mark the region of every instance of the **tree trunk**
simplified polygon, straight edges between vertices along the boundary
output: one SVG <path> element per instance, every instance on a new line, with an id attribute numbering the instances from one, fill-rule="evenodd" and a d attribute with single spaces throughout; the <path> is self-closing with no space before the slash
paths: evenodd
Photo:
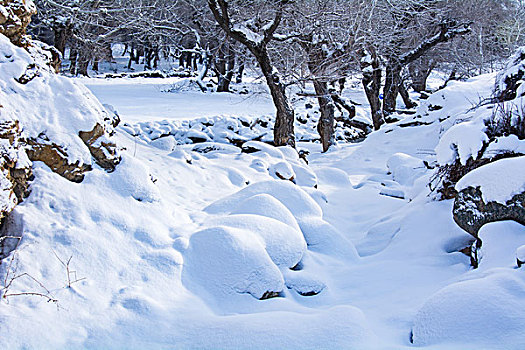
<path id="1" fill-rule="evenodd" d="M 285 93 L 285 87 L 281 81 L 277 72 L 274 73 L 268 53 L 265 47 L 252 51 L 258 62 L 264 75 L 272 96 L 272 99 L 276 108 L 276 119 L 274 127 L 274 144 L 277 146 L 289 145 L 295 148 L 294 119 L 294 112 L 289 102 Z"/>
<path id="2" fill-rule="evenodd" d="M 235 58 L 234 51 L 230 48 L 229 44 L 225 44 L 219 51 L 218 65 L 218 83 L 217 92 L 230 92 L 229 88 L 231 81 L 233 77 L 235 65 Z"/>
<path id="3" fill-rule="evenodd" d="M 70 74 L 75 75 L 76 75 L 76 68 L 77 64 L 78 52 L 76 48 L 71 48 L 70 51 L 69 59 L 70 61 L 70 66 L 69 68 Z"/>
<path id="4" fill-rule="evenodd" d="M 370 106 L 373 125 L 375 130 L 379 130 L 380 126 L 385 123 L 381 109 L 381 102 L 379 97 L 381 84 L 381 70 L 379 60 L 373 48 L 369 48 L 368 50 L 361 50 L 360 55 L 361 55 L 361 59 L 360 63 L 363 76 L 362 81 L 366 96 Z"/>
<path id="5" fill-rule="evenodd" d="M 97 57 L 95 57 L 93 62 L 92 69 L 94 71 L 98 72 L 99 68 L 99 58 Z"/>
<path id="6" fill-rule="evenodd" d="M 62 54 L 62 58 L 63 56 L 64 58 L 67 39 L 67 31 L 66 27 L 62 27 L 54 28 L 54 45 L 57 50 Z"/>
<path id="7" fill-rule="evenodd" d="M 401 82 L 399 86 L 399 94 L 400 94 L 407 109 L 413 108 L 417 106 L 417 104 L 411 100 L 408 92 L 403 82 Z"/>
<path id="8" fill-rule="evenodd" d="M 135 52 L 134 61 L 135 59 L 135 64 L 139 64 L 140 62 L 140 57 L 143 56 L 144 52 L 144 49 L 142 48 L 136 48 Z"/>
<path id="9" fill-rule="evenodd" d="M 330 146 L 334 144 L 334 105 L 331 99 L 327 84 L 328 83 L 317 80 L 313 80 L 314 88 L 317 96 L 321 114 L 317 125 L 317 129 L 319 133 L 321 140 L 323 148 L 323 152 L 326 152 Z"/>
<path id="10" fill-rule="evenodd" d="M 238 70 L 236 78 L 236 83 L 238 84 L 242 83 L 243 77 L 243 73 L 245 69 L 245 61 L 244 57 L 239 59 L 241 60 L 240 61 Z"/>
<path id="11" fill-rule="evenodd" d="M 402 81 L 401 74 L 402 66 L 394 59 L 389 61 L 386 68 L 385 79 L 385 84 L 383 90 L 383 114 L 385 117 L 395 112 L 396 110 L 396 103 L 400 85 Z"/>
<path id="12" fill-rule="evenodd" d="M 88 76 L 88 69 L 89 63 L 91 59 L 93 51 L 88 47 L 86 45 L 82 45 L 78 56 L 78 60 L 77 65 L 78 63 L 77 75 Z"/>
<path id="13" fill-rule="evenodd" d="M 417 92 L 421 93 L 427 91 L 427 81 L 428 77 L 432 71 L 435 67 L 435 62 L 431 59 L 425 56 L 411 63 L 408 68 L 411 80 L 412 80 L 412 88 Z"/>

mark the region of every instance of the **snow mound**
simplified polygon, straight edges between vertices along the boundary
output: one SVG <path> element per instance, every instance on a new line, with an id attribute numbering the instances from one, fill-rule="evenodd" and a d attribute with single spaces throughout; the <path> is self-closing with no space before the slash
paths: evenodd
<path id="1" fill-rule="evenodd" d="M 122 159 L 121 166 L 120 164 L 110 178 L 113 186 L 122 196 L 130 196 L 138 201 L 151 202 L 159 201 L 161 197 L 160 191 L 153 182 L 149 169 L 141 162 L 129 155 L 125 155 Z"/>
<path id="2" fill-rule="evenodd" d="M 214 227 L 197 232 L 191 236 L 188 248 L 185 253 L 183 272 L 183 279 L 189 284 L 190 288 L 195 284 L 204 289 L 205 293 L 217 297 L 248 293 L 259 300 L 268 292 L 281 292 L 284 288 L 284 280 L 278 268 L 272 261 L 265 249 L 263 241 L 254 234 L 247 230 L 221 227 Z"/>
<path id="3" fill-rule="evenodd" d="M 525 345 L 525 300 L 522 296 L 525 292 L 525 282 L 522 271 L 510 270 L 503 273 L 493 274 L 483 278 L 460 282 L 448 286 L 439 291 L 426 302 L 416 315 L 413 328 L 413 343 L 418 346 L 442 344 L 455 344 L 455 348 L 460 348 L 460 344 L 464 344 L 468 348 L 500 348 L 503 343 L 506 349 L 523 349 Z"/>
<path id="4" fill-rule="evenodd" d="M 264 181 L 253 184 L 228 197 L 219 200 L 213 203 L 203 210 L 211 214 L 227 214 L 231 212 L 231 208 L 236 208 L 242 202 L 253 196 L 261 194 L 268 194 L 280 201 L 292 213 L 296 219 L 311 217 L 322 218 L 322 211 L 318 204 L 302 189 L 290 182 L 284 181 L 275 180 L 271 181 Z"/>
<path id="5" fill-rule="evenodd" d="M 415 179 L 420 176 L 425 172 L 425 166 L 422 160 L 403 153 L 396 153 L 388 159 L 387 166 L 391 173 L 395 181 L 402 185 L 406 185 L 409 186 L 413 185 Z"/>
<path id="6" fill-rule="evenodd" d="M 282 161 L 275 164 L 271 165 L 269 170 L 271 175 L 275 178 L 277 179 L 294 181 L 296 176 L 291 166 L 288 162 Z"/>
<path id="7" fill-rule="evenodd" d="M 484 202 L 486 203 L 494 201 L 504 204 L 515 195 L 525 191 L 525 156 L 502 159 L 488 164 L 478 168 L 470 172 L 460 179 L 456 185 L 456 190 L 460 191 L 468 187 L 480 187 Z"/>
<path id="8" fill-rule="evenodd" d="M 268 254 L 276 265 L 280 267 L 291 268 L 299 263 L 306 251 L 307 246 L 303 236 L 300 230 L 291 228 L 290 226 L 279 221 L 268 217 L 258 215 L 246 214 L 238 214 L 212 219 L 205 224 L 211 227 L 216 226 L 237 228 L 243 231 L 252 233 L 261 239 Z"/>
<path id="9" fill-rule="evenodd" d="M 358 254 L 353 244 L 347 239 L 334 227 L 322 219 L 322 211 L 319 205 L 309 194 L 299 187 L 290 182 L 274 180 L 261 182 L 251 185 L 228 197 L 221 199 L 205 208 L 204 210 L 211 214 L 230 214 L 233 208 L 238 208 L 245 201 L 257 195 L 264 194 L 272 196 L 283 204 L 294 217 L 299 226 L 310 249 L 326 254 L 332 254 L 345 259 L 355 260 L 358 259 Z"/>
<path id="10" fill-rule="evenodd" d="M 310 296 L 318 294 L 322 292 L 326 287 L 325 283 L 324 283 L 310 273 L 303 271 L 295 271 L 287 270 L 289 271 L 284 271 L 284 275 L 286 287 L 295 291 L 299 294 L 305 296 Z"/>
<path id="11" fill-rule="evenodd" d="M 477 159 L 479 152 L 488 141 L 488 137 L 485 133 L 486 127 L 484 118 L 476 118 L 471 121 L 460 123 L 450 128 L 441 138 L 436 150 L 437 160 L 440 165 L 451 164 L 455 162 L 457 158 L 464 166 L 469 158 Z"/>
<path id="12" fill-rule="evenodd" d="M 482 242 L 482 247 L 478 250 L 479 270 L 486 270 L 491 268 L 504 267 L 508 267 L 513 268 L 516 264 L 516 249 L 525 244 L 525 226 L 512 221 L 504 221 L 500 222 L 488 223 L 481 228 L 478 235 Z"/>
<path id="13" fill-rule="evenodd" d="M 252 214 L 259 215 L 274 219 L 288 225 L 294 229 L 298 230 L 300 229 L 295 218 L 285 205 L 283 204 L 274 197 L 268 194 L 259 194 L 248 198 L 239 204 L 237 206 L 232 212 L 232 214 Z"/>

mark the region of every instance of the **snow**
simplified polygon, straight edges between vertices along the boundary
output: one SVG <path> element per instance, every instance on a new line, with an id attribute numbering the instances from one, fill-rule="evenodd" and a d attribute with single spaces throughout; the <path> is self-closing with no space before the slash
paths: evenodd
<path id="1" fill-rule="evenodd" d="M 265 216 L 279 221 L 291 227 L 296 230 L 300 230 L 295 218 L 285 205 L 269 194 L 263 193 L 248 198 L 239 204 L 232 212 L 232 214 L 251 214 Z"/>
<path id="2" fill-rule="evenodd" d="M 465 276 L 465 280 L 449 285 L 430 297 L 419 311 L 414 320 L 413 333 L 414 345 L 421 346 L 435 344 L 462 344 L 468 348 L 499 348 L 503 344 L 510 349 L 520 349 L 525 345 L 525 341 L 521 335 L 525 330 L 525 300 L 522 296 L 525 292 L 525 279 L 522 272 L 515 269 L 515 248 L 525 242 L 523 225 L 513 222 L 499 222 L 485 225 L 480 231 L 479 235 L 483 241 L 481 262 L 478 270 L 471 271 Z"/>
<path id="3" fill-rule="evenodd" d="M 518 260 L 523 263 L 524 261 L 525 263 L 525 245 L 522 245 L 516 249 L 516 256 L 517 260 Z"/>
<path id="4" fill-rule="evenodd" d="M 252 116 L 273 115 L 275 110 L 269 96 L 262 94 L 257 94 L 249 96 L 244 95 L 221 93 L 211 93 L 203 94 L 202 92 L 182 91 L 166 92 L 175 84 L 180 82 L 181 78 L 130 78 L 108 79 L 76 78 L 72 80 L 84 83 L 102 103 L 110 103 L 119 113 L 125 122 L 132 123 L 150 121 L 185 119 L 185 120 L 203 117 L 211 117 L 221 115 Z"/>
<path id="5" fill-rule="evenodd" d="M 185 254 L 185 263 L 183 271 L 183 281 L 191 287 L 193 283 L 197 284 L 206 289 L 206 293 L 215 298 L 219 298 L 226 294 L 239 294 L 248 293 L 259 300 L 267 292 L 281 292 L 284 288 L 284 280 L 278 268 L 272 262 L 265 250 L 264 243 L 249 231 L 240 229 L 215 227 L 194 233 L 190 239 L 189 247 Z"/>
<path id="6" fill-rule="evenodd" d="M 238 214 L 212 219 L 204 224 L 211 227 L 222 226 L 241 229 L 245 232 L 251 232 L 261 239 L 268 254 L 274 263 L 280 267 L 291 268 L 295 266 L 299 263 L 306 251 L 307 246 L 303 235 L 299 229 L 294 229 L 278 220 L 260 215 L 244 214 Z"/>
<path id="7" fill-rule="evenodd" d="M 450 146 L 457 146 L 463 160 L 476 154 L 484 132 L 480 121 L 491 112 L 482 108 L 469 110 L 480 97 L 491 95 L 495 75 L 480 76 L 465 82 L 454 82 L 422 103 L 414 115 L 384 126 L 359 143 L 341 142 L 324 154 L 319 143 L 298 141 L 298 149 L 308 151 L 308 164 L 290 147 L 274 147 L 251 138 L 271 131 L 273 113 L 251 99 L 232 107 L 230 103 L 241 95 L 181 91 L 169 95 L 158 88 L 172 83 L 171 79 L 67 79 L 49 75 L 46 81 L 55 86 L 66 96 L 72 86 L 92 102 L 89 109 L 80 103 L 67 106 L 90 121 L 101 106 L 78 82 L 86 82 L 104 102 L 112 105 L 124 122 L 116 130 L 116 142 L 122 149 L 122 161 L 111 174 L 95 166 L 81 184 L 67 181 L 39 162 L 33 164 L 35 178 L 30 196 L 13 210 L 3 229 L 22 237 L 21 246 L 0 264 L 0 280 L 13 281 L 0 305 L 0 348 L 10 348 L 289 348 L 412 349 L 414 345 L 424 349 L 506 348 L 521 349 L 524 345 L 525 278 L 521 269 L 515 269 L 516 252 L 523 253 L 523 225 L 511 221 L 488 224 L 481 229 L 480 268 L 472 270 L 469 257 L 458 251 L 472 244 L 472 236 L 462 231 L 452 220 L 453 200 L 434 201 L 427 185 L 437 163 L 454 161 Z M 523 184 L 523 157 L 499 160 L 467 174 L 457 186 L 481 185 L 489 198 L 507 197 Z M 365 121 L 370 119 L 363 90 L 351 87 L 343 95 L 364 104 L 356 108 Z M 18 105 L 2 98 L 2 117 L 29 108 L 21 97 Z M 487 148 L 495 151 L 521 145 L 521 140 L 501 137 Z M 315 117 L 298 127 L 298 138 L 315 135 Z M 312 100 L 304 99 L 295 102 L 298 117 L 316 113 L 301 106 Z M 26 292 L 49 293 L 58 303 L 36 296 L 11 295 Z M 67 288 L 67 271 L 61 262 L 70 259 L 73 283 Z M 61 100 L 56 96 L 41 105 L 51 112 Z M 82 122 L 64 126 L 73 140 Z M 294 182 L 274 177 L 276 171 L 294 175 Z M 245 142 L 241 149 L 227 140 L 234 136 Z M 195 143 L 188 136 L 203 136 L 209 142 Z M 472 138 L 461 139 L 461 124 Z M 277 292 L 272 299 L 260 300 L 267 292 Z M 14 69 L 14 64 L 2 62 L 0 69 Z M 53 127 L 65 117 L 56 113 Z M 11 280 L 14 272 L 26 276 Z M 494 180 L 504 172 L 506 181 Z M 414 121 L 423 122 L 415 126 L 403 126 Z M 30 60 L 23 52 L 16 56 Z M 20 90 L 14 98 L 28 92 Z M 1 79 L 0 84 L 15 84 Z"/>
<path id="8" fill-rule="evenodd" d="M 516 135 L 510 135 L 508 136 L 497 137 L 494 141 L 490 143 L 486 150 L 484 154 L 493 157 L 499 154 L 508 153 L 525 154 L 525 140 L 519 140 Z"/>
<path id="9" fill-rule="evenodd" d="M 525 191 L 525 156 L 519 156 L 521 157 L 507 158 L 496 161 L 478 168 L 472 171 L 459 180 L 456 186 L 456 190 L 460 191 L 468 187 L 479 187 L 482 193 L 482 197 L 485 203 L 493 201 L 504 204 L 515 195 Z"/>
<path id="10" fill-rule="evenodd" d="M 30 56 L 28 52 L 11 44 L 5 36 L 0 35 L 0 98 L 3 107 L 0 115 L 1 121 L 18 120 L 22 131 L 22 137 L 29 139 L 45 138 L 66 150 L 67 156 L 70 163 L 91 164 L 91 155 L 88 148 L 78 136 L 79 131 L 91 131 L 97 122 L 103 125 L 103 120 L 107 115 L 105 109 L 86 87 L 71 80 L 54 74 L 44 67 L 38 65 L 32 68 L 36 60 Z M 25 74 L 27 69 L 35 71 L 36 76 L 24 85 L 16 80 Z"/>

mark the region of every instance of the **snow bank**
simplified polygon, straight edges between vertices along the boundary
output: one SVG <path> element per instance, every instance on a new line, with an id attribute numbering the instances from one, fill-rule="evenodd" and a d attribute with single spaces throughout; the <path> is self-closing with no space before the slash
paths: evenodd
<path id="1" fill-rule="evenodd" d="M 525 243 L 524 226 L 510 220 L 484 225 L 479 234 L 483 242 L 481 250 L 481 261 L 478 269 L 472 270 L 463 278 L 467 280 L 451 284 L 430 297 L 416 315 L 413 328 L 413 343 L 418 346 L 444 344 L 454 344 L 458 348 L 460 343 L 470 348 L 491 348 L 522 349 L 525 345 L 523 335 L 525 331 L 525 278 L 521 270 L 516 270 L 516 248 Z"/>
<path id="2" fill-rule="evenodd" d="M 468 187 L 478 187 L 479 185 L 485 203 L 495 201 L 504 204 L 515 195 L 525 191 L 525 155 L 518 157 L 502 159 L 478 168 L 470 172 L 460 179 L 456 185 L 456 190 L 460 191 Z"/>
<path id="3" fill-rule="evenodd" d="M 215 297 L 228 296 L 234 294 L 248 293 L 259 299 L 263 297 L 266 292 L 281 292 L 284 288 L 284 280 L 279 270 L 266 252 L 263 241 L 254 234 L 247 230 L 219 227 L 214 227 L 197 232 L 191 236 L 188 249 L 185 253 L 185 260 L 183 272 L 183 278 L 190 286 L 196 284 L 205 289 L 206 293 Z"/>

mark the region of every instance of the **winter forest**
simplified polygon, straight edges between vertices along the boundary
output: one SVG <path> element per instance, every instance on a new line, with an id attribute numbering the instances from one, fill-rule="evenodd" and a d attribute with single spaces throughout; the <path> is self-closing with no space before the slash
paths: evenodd
<path id="1" fill-rule="evenodd" d="M 468 349 L 525 349 L 525 0 L 0 0 L 0 349 Z"/>

